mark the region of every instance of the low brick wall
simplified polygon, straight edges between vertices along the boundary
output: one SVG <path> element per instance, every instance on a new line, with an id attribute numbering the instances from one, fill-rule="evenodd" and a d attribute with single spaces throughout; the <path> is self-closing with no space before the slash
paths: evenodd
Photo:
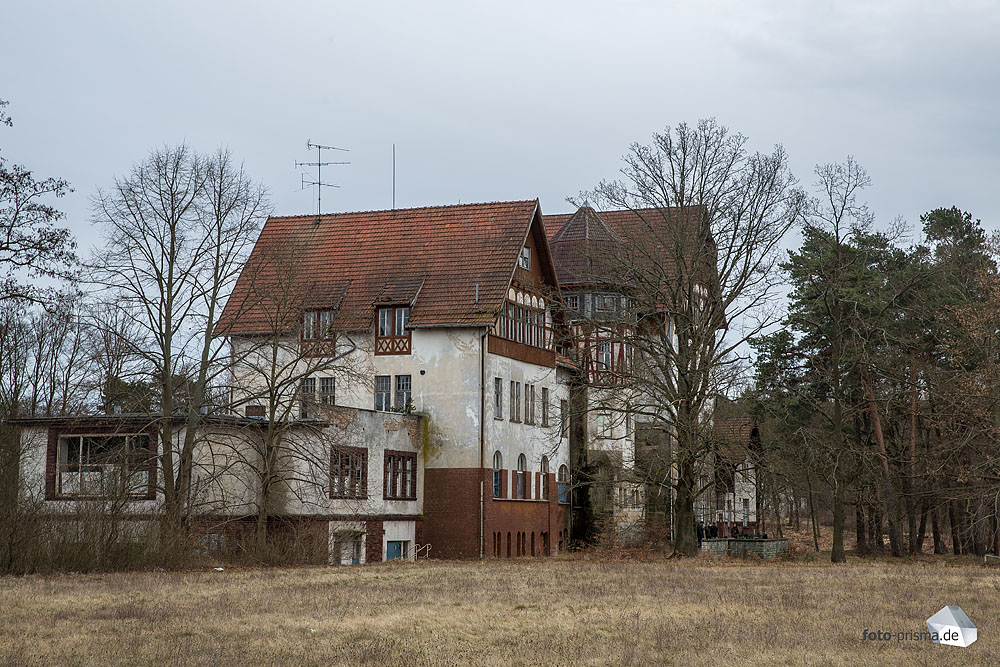
<path id="1" fill-rule="evenodd" d="M 717 539 L 707 539 L 702 541 L 702 550 L 713 556 L 745 557 L 751 554 L 755 554 L 763 560 L 770 560 L 786 555 L 788 541 L 785 539 L 742 539 L 721 538 Z"/>

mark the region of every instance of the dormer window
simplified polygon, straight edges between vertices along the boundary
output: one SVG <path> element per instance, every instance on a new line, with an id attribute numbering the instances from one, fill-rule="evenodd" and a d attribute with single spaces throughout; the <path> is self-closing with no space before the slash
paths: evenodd
<path id="1" fill-rule="evenodd" d="M 519 268 L 526 270 L 530 270 L 530 259 L 531 261 L 530 250 L 528 246 L 522 247 L 518 262 Z"/>
<path id="2" fill-rule="evenodd" d="M 310 311 L 303 314 L 303 321 L 302 336 L 303 340 L 310 340 L 329 339 L 333 338 L 333 323 L 335 311 L 329 310 L 324 311 Z"/>
<path id="3" fill-rule="evenodd" d="M 393 306 L 391 307 L 379 307 L 377 313 L 375 354 L 379 355 L 402 354 L 410 354 L 411 346 L 411 332 L 408 326 L 409 314 L 409 306 Z"/>

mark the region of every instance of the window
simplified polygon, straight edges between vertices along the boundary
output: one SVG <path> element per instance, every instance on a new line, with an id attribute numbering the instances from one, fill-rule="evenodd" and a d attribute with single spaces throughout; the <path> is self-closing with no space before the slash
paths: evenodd
<path id="1" fill-rule="evenodd" d="M 417 473 L 417 461 L 415 453 L 386 450 L 384 458 L 384 499 L 393 499 L 416 500 Z"/>
<path id="2" fill-rule="evenodd" d="M 312 418 L 315 416 L 312 411 L 312 406 L 315 402 L 316 398 L 316 378 L 310 378 L 301 379 L 300 390 L 300 418 L 305 419 Z"/>
<path id="3" fill-rule="evenodd" d="M 549 467 L 549 462 L 548 457 L 543 455 L 540 463 L 541 483 L 541 498 L 547 500 L 549 497 L 548 481 Z"/>
<path id="4" fill-rule="evenodd" d="M 411 350 L 411 331 L 408 325 L 409 317 L 409 307 L 402 306 L 394 307 L 379 307 L 377 313 L 376 338 L 375 352 L 377 355 L 400 354 L 409 354 Z"/>
<path id="5" fill-rule="evenodd" d="M 304 314 L 303 323 L 303 339 L 312 340 L 318 337 L 318 312 L 308 312 Z"/>
<path id="6" fill-rule="evenodd" d="M 541 422 L 542 426 L 549 426 L 549 389 L 544 387 L 541 390 Z"/>
<path id="7" fill-rule="evenodd" d="M 333 327 L 334 311 L 321 311 L 319 314 L 319 336 L 323 338 L 328 339 L 333 336 Z"/>
<path id="8" fill-rule="evenodd" d="M 598 437 L 604 438 L 608 438 L 612 437 L 613 431 L 613 424 L 612 415 L 608 412 L 598 412 L 596 416 L 597 422 L 597 429 Z"/>
<path id="9" fill-rule="evenodd" d="M 375 410 L 382 411 L 389 411 L 391 408 L 391 398 L 390 394 L 391 390 L 391 375 L 375 376 Z"/>
<path id="10" fill-rule="evenodd" d="M 498 451 L 494 453 L 493 462 L 493 498 L 502 498 L 502 475 L 503 461 L 501 453 Z"/>
<path id="11" fill-rule="evenodd" d="M 396 380 L 395 393 L 395 407 L 397 411 L 405 411 L 411 407 L 411 375 L 397 375 L 395 379 Z"/>
<path id="12" fill-rule="evenodd" d="M 559 502 L 564 503 L 568 503 L 568 488 L 569 478 L 567 466 L 564 464 L 559 467 L 557 477 L 558 490 L 559 498 Z"/>
<path id="13" fill-rule="evenodd" d="M 564 399 L 560 399 L 560 435 L 564 438 L 568 436 L 570 427 L 569 420 L 568 401 Z"/>
<path id="14" fill-rule="evenodd" d="M 530 266 L 531 258 L 530 251 L 529 247 L 525 246 L 521 250 L 518 263 L 519 268 L 526 270 L 530 270 Z"/>
<path id="15" fill-rule="evenodd" d="M 119 497 L 125 496 L 149 498 L 154 492 L 152 474 L 155 469 L 155 461 L 149 434 L 87 434 L 62 436 L 58 438 L 56 457 L 55 495 L 62 496 Z"/>
<path id="16" fill-rule="evenodd" d="M 516 475 L 515 480 L 516 481 L 515 498 L 522 499 L 526 499 L 526 459 L 524 454 L 520 454 L 518 458 Z"/>
<path id="17" fill-rule="evenodd" d="M 392 335 L 392 315 L 393 309 L 389 308 L 381 308 L 378 312 L 378 336 L 383 337 L 387 337 Z"/>
<path id="18" fill-rule="evenodd" d="M 322 377 L 320 380 L 320 402 L 325 405 L 335 405 L 335 378 L 331 377 Z"/>
<path id="19" fill-rule="evenodd" d="M 579 310 L 579 295 L 570 295 L 565 297 L 565 308 L 568 310 Z"/>
<path id="20" fill-rule="evenodd" d="M 335 447 L 331 452 L 331 467 L 330 498 L 366 499 L 368 495 L 367 488 L 368 452 L 365 448 L 345 447 Z"/>
<path id="21" fill-rule="evenodd" d="M 526 424 L 535 424 L 535 385 L 530 385 L 524 384 L 524 399 L 525 403 L 524 410 L 524 420 Z"/>
<path id="22" fill-rule="evenodd" d="M 494 379 L 494 413 L 495 419 L 503 420 L 503 403 L 502 399 L 503 383 L 501 378 L 498 377 Z"/>
<path id="23" fill-rule="evenodd" d="M 595 295 L 595 309 L 598 311 L 614 311 L 615 307 L 615 297 L 610 295 Z"/>
<path id="24" fill-rule="evenodd" d="M 510 382 L 510 421 L 515 422 L 520 422 L 520 409 L 521 383 L 513 381 Z"/>
<path id="25" fill-rule="evenodd" d="M 610 341 L 603 341 L 598 343 L 597 356 L 597 362 L 598 370 L 606 371 L 611 369 L 611 362 L 612 358 Z"/>

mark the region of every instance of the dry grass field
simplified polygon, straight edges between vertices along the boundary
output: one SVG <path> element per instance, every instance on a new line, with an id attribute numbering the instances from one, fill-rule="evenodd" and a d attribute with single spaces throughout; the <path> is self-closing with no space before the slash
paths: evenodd
<path id="1" fill-rule="evenodd" d="M 700 559 L 681 561 L 615 560 L 590 556 L 567 556 L 554 559 L 475 563 L 427 562 L 354 567 L 129 573 L 125 574 L 38 576 L 0 579 L 0 664 L 240 665 L 245 664 L 499 665 L 536 664 L 840 664 L 1000 664 L 1000 568 L 987 570 L 973 560 L 921 559 L 915 562 L 853 562 L 836 568 L 825 562 L 760 564 Z M 925 619 L 947 603 L 960 605 L 980 629 L 979 640 L 969 648 L 938 646 L 925 641 L 863 641 L 863 630 L 922 631 Z"/>

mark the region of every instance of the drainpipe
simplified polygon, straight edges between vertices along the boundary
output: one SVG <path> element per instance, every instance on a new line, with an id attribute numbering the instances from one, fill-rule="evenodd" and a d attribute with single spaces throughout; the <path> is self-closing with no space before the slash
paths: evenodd
<path id="1" fill-rule="evenodd" d="M 480 466 L 479 495 L 479 559 L 484 562 L 485 550 L 484 519 L 484 482 L 485 440 L 485 385 L 486 357 L 485 348 L 488 329 L 484 329 L 480 339 L 480 354 L 481 358 L 480 371 Z"/>

